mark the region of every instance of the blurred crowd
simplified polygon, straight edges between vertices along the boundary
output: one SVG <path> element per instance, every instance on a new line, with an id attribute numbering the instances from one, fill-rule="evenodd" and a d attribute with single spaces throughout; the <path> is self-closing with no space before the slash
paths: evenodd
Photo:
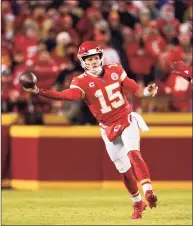
<path id="1" fill-rule="evenodd" d="M 192 65 L 192 36 L 188 22 L 192 20 L 192 0 L 159 0 L 155 1 L 99 0 L 95 1 L 87 0 L 59 0 L 55 1 L 47 0 L 32 1 L 22 0 L 2 1 L 2 23 L 1 27 L 2 39 L 2 63 L 1 67 L 2 91 L 2 112 L 18 112 L 28 116 L 30 112 L 38 115 L 49 112 L 66 115 L 74 124 L 95 124 L 96 122 L 89 112 L 84 102 L 58 101 L 51 100 L 24 92 L 19 84 L 18 78 L 21 73 L 27 70 L 32 71 L 38 78 L 38 87 L 47 89 L 62 90 L 69 87 L 72 77 L 79 75 L 83 71 L 76 56 L 79 45 L 85 40 L 97 40 L 104 49 L 104 58 L 105 64 L 114 63 L 121 63 L 129 76 L 137 81 L 141 86 L 145 86 L 154 80 L 159 85 L 159 94 L 154 100 L 144 99 L 134 99 L 128 93 L 128 98 L 133 104 L 134 110 L 147 112 L 162 111 L 175 111 L 188 112 L 192 111 L 192 85 L 185 80 L 171 73 L 170 64 L 176 60 L 181 60 L 188 65 Z"/>

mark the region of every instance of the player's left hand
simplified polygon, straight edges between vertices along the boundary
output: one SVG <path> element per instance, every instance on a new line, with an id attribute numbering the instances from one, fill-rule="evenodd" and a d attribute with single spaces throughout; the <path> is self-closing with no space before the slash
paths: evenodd
<path id="1" fill-rule="evenodd" d="M 147 89 L 150 94 L 150 96 L 154 97 L 157 93 L 158 91 L 158 87 L 154 82 L 153 84 L 149 84 L 147 87 Z"/>

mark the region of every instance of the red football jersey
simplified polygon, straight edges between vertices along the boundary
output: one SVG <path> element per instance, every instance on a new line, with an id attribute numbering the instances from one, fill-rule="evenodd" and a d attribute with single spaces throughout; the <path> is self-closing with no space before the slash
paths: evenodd
<path id="1" fill-rule="evenodd" d="M 99 122 L 106 126 L 110 126 L 116 122 L 127 116 L 132 111 L 124 93 L 123 82 L 127 76 L 126 72 L 124 70 L 121 65 L 117 64 L 112 64 L 103 66 L 104 73 L 99 77 L 95 77 L 88 74 L 86 72 L 77 77 L 72 80 L 70 88 L 78 88 L 82 90 L 83 98 L 93 114 Z M 135 92 L 139 86 L 135 83 L 131 81 L 130 90 L 131 92 Z"/>

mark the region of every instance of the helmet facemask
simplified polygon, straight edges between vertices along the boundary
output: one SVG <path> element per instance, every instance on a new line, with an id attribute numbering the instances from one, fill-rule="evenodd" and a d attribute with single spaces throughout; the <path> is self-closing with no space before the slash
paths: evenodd
<path id="1" fill-rule="evenodd" d="M 103 64 L 104 64 L 104 58 L 102 50 L 101 52 L 97 52 L 93 54 L 86 54 L 81 56 L 79 55 L 78 57 L 81 63 L 82 68 L 92 74 L 97 74 L 101 72 Z M 91 68 L 85 63 L 85 59 L 90 56 L 94 56 L 95 55 L 99 55 L 100 59 L 100 64 L 99 66 L 95 68 Z"/>

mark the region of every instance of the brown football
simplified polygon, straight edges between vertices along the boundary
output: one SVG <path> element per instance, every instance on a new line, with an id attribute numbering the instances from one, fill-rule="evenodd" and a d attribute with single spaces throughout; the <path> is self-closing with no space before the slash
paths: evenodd
<path id="1" fill-rule="evenodd" d="M 19 80 L 21 85 L 25 88 L 33 88 L 35 85 L 37 81 L 37 77 L 31 72 L 24 72 L 20 75 Z"/>

